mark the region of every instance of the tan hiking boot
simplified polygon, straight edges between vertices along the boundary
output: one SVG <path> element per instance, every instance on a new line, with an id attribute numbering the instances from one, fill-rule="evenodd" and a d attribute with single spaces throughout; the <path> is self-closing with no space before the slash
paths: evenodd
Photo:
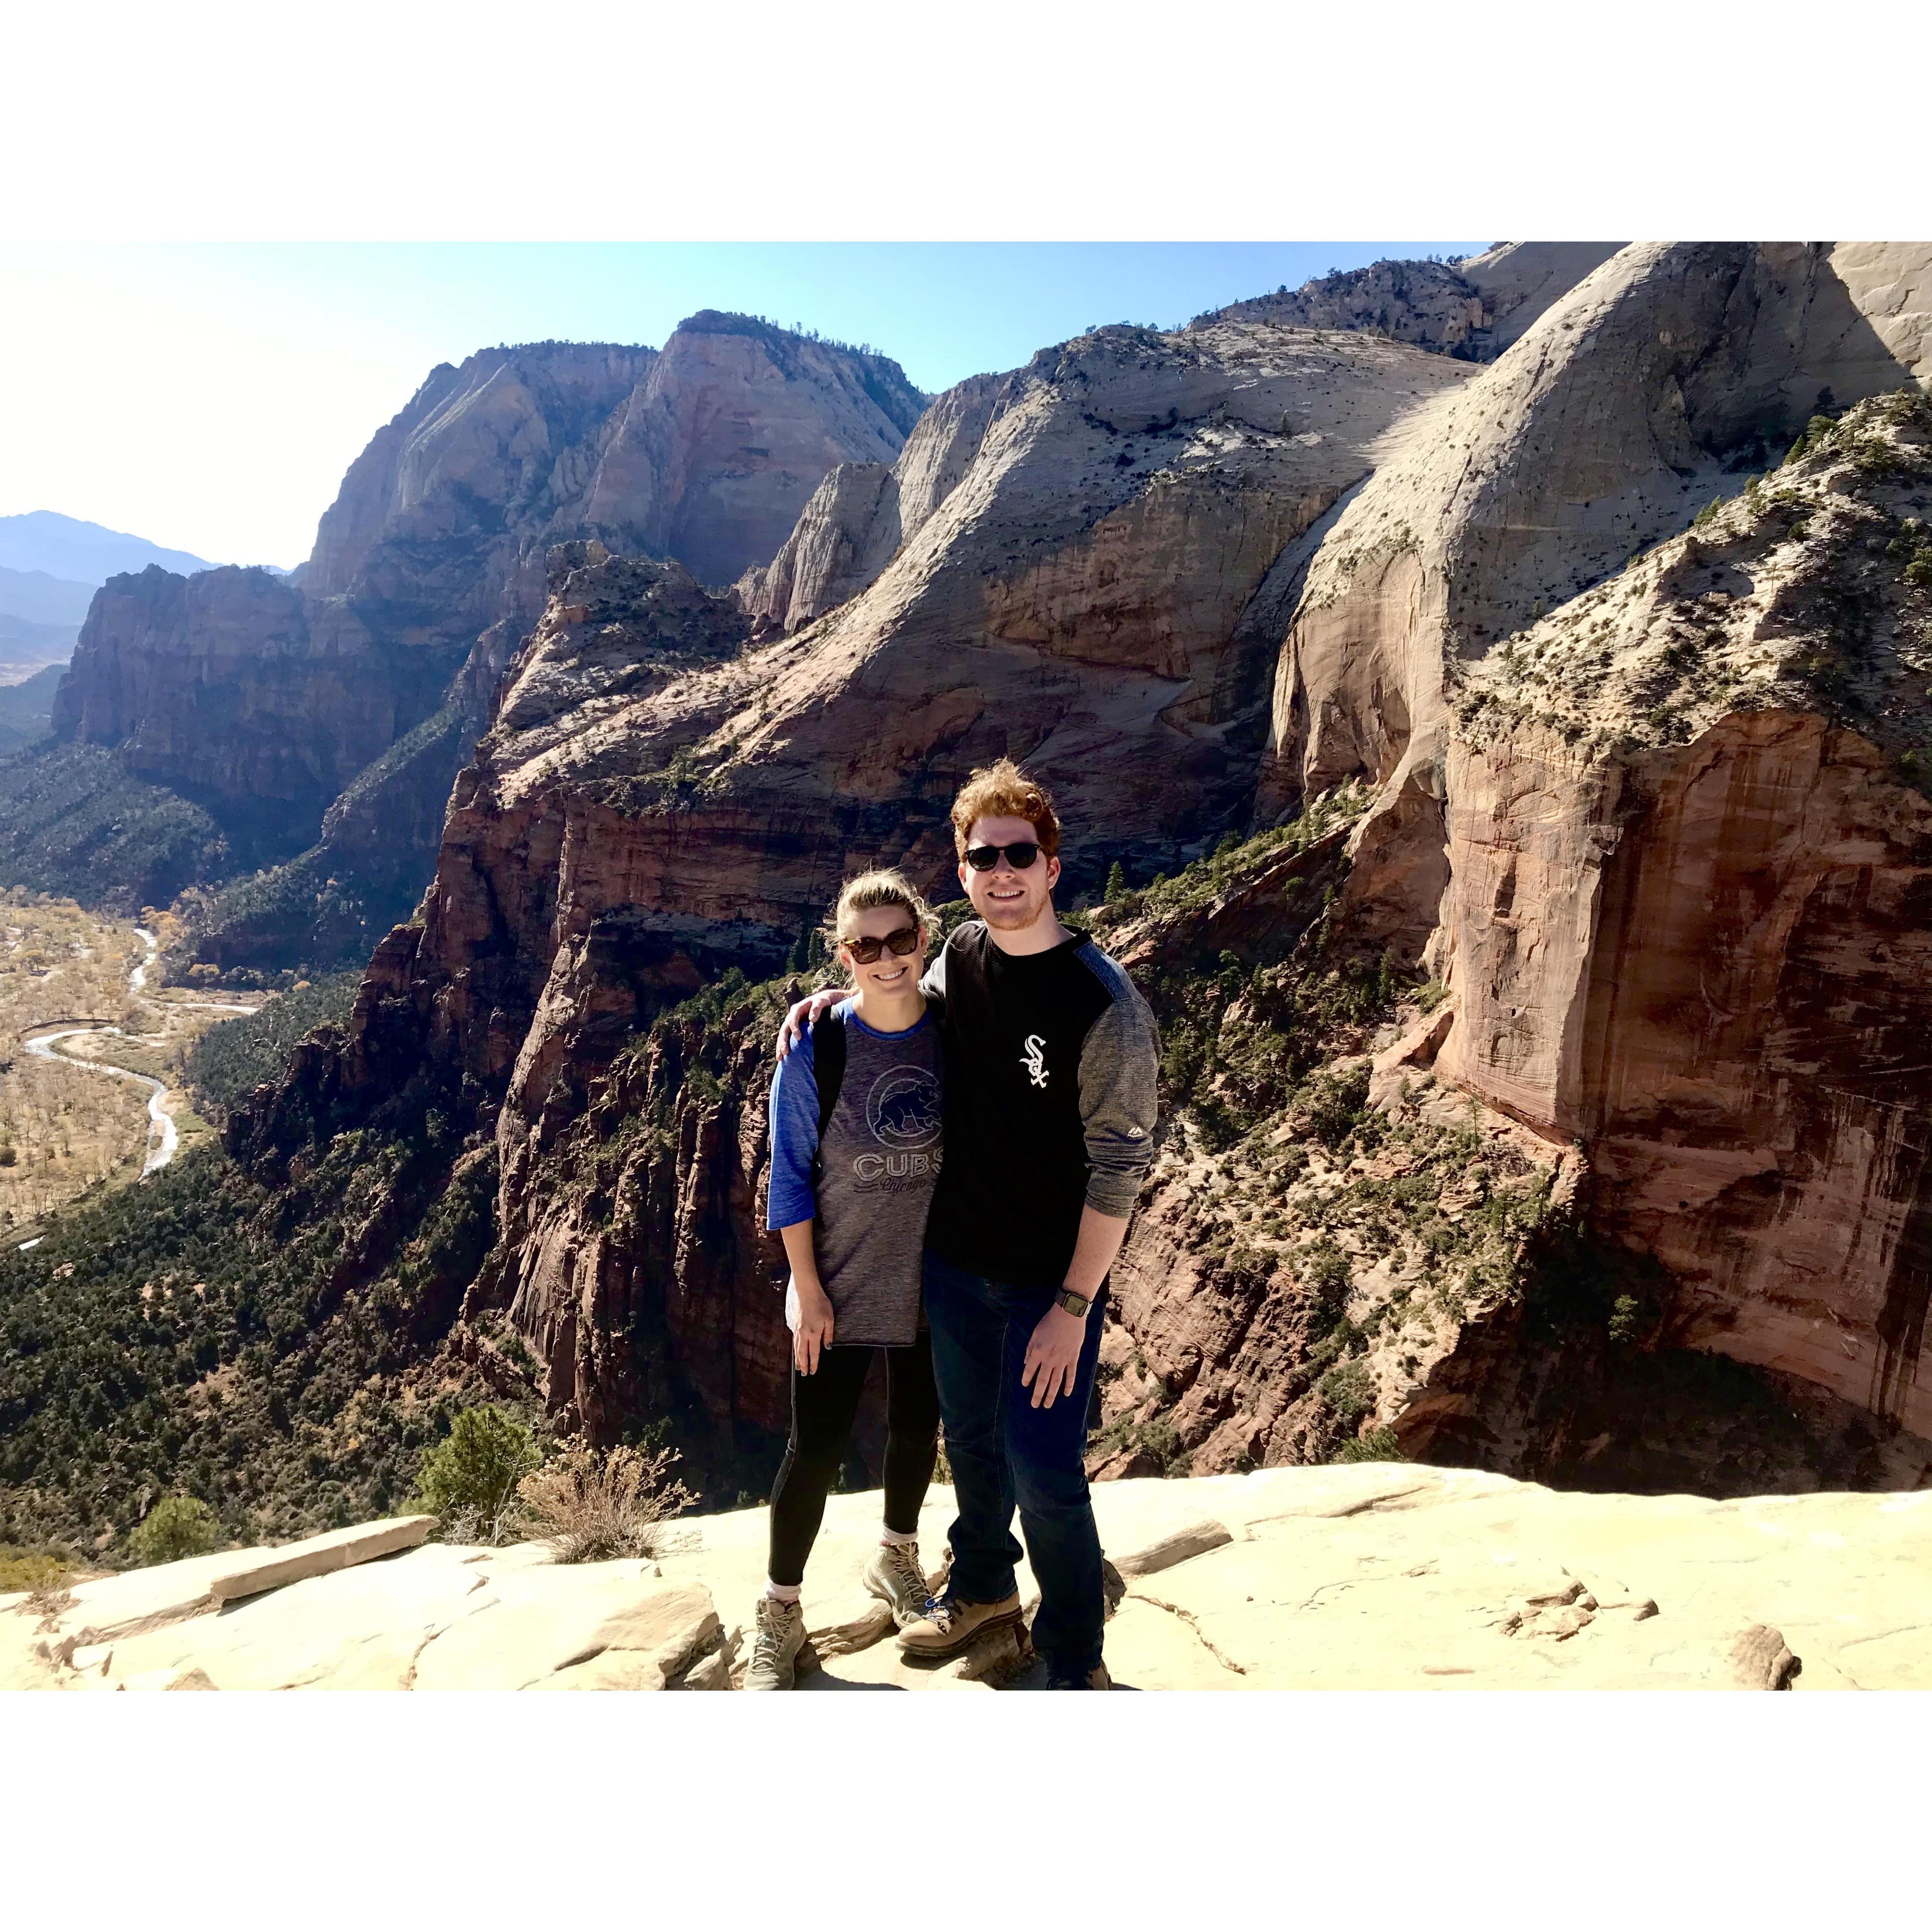
<path id="1" fill-rule="evenodd" d="M 794 1688 L 795 1661 L 804 1641 L 806 1631 L 802 1602 L 784 1603 L 766 1594 L 760 1598 L 756 1615 L 757 1635 L 742 1688 L 746 1690 L 785 1690 Z"/>
<path id="2" fill-rule="evenodd" d="M 928 1583 L 919 1561 L 916 1545 L 880 1544 L 863 1572 L 863 1581 L 870 1594 L 886 1601 L 891 1610 L 896 1625 L 902 1630 L 925 1616 L 929 1598 Z"/>
<path id="3" fill-rule="evenodd" d="M 958 1653 L 984 1632 L 1022 1622 L 1021 1600 L 1016 1592 L 994 1603 L 974 1603 L 962 1600 L 950 1592 L 928 1602 L 923 1615 L 902 1629 L 898 1640 L 903 1654 L 918 1658 L 943 1658 Z"/>

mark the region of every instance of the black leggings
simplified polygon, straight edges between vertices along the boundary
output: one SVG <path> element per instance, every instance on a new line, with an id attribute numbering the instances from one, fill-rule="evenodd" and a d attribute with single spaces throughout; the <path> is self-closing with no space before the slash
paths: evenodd
<path id="1" fill-rule="evenodd" d="M 817 1371 L 807 1376 L 791 1366 L 791 1431 L 771 1498 L 769 1578 L 781 1586 L 797 1586 L 821 1522 L 826 1498 L 844 1460 L 874 1349 L 865 1346 L 836 1346 L 821 1351 Z M 910 1346 L 884 1348 L 887 1374 L 888 1432 L 884 1461 L 885 1524 L 895 1532 L 913 1534 L 936 1462 L 939 1410 L 928 1333 L 922 1330 Z"/>

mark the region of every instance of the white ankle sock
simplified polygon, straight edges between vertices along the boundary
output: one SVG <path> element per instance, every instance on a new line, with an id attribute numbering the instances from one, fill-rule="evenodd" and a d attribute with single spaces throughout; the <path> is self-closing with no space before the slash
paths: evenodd
<path id="1" fill-rule="evenodd" d="M 918 1540 L 916 1532 L 904 1533 L 896 1532 L 888 1527 L 882 1527 L 880 1540 L 882 1546 L 904 1547 L 916 1546 Z"/>
<path id="2" fill-rule="evenodd" d="M 783 1604 L 796 1604 L 800 1600 L 802 1586 L 784 1586 L 768 1580 L 765 1590 L 766 1595 Z"/>

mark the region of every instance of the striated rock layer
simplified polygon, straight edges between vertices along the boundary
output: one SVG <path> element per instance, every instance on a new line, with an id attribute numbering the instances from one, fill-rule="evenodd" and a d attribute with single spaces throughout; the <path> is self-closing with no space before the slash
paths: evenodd
<path id="1" fill-rule="evenodd" d="M 1922 1048 L 1932 1014 L 1932 410 L 1904 399 L 1853 411 L 1812 451 L 1614 580 L 1532 627 L 1468 680 L 1448 762 L 1449 890 L 1442 946 L 1460 1010 L 1442 1060 L 1453 1078 L 1542 1132 L 1589 1149 L 1594 1219 L 1664 1263 L 1680 1286 L 1672 1325 L 1681 1337 L 1798 1376 L 1923 1434 L 1932 1434 L 1932 1390 L 1916 1381 L 1930 1292 L 1932 1080 Z"/>
<path id="2" fill-rule="evenodd" d="M 1912 281 L 1911 250 L 1892 251 L 1891 284 L 1871 261 L 1853 256 L 1840 273 L 1840 250 L 1796 246 L 1640 244 L 1624 250 L 1546 310 L 1509 352 L 1430 411 L 1401 458 L 1384 464 L 1343 510 L 1311 563 L 1281 652 L 1261 808 L 1265 813 L 1356 772 L 1388 779 L 1406 759 L 1420 784 L 1439 755 L 1453 670 L 1624 564 L 1780 454 L 1815 408 L 1896 388 L 1920 370 L 1895 356 L 1858 302 L 1862 291 L 1892 301 Z M 1923 355 L 1922 338 L 1906 318 L 1886 323 L 1901 350 Z"/>
<path id="3" fill-rule="evenodd" d="M 1662 1264 L 1676 1286 L 1663 1333 L 1792 1376 L 1922 1436 L 1932 1415 L 1916 1385 L 1928 1278 L 1922 1178 L 1931 1100 L 1912 1042 L 1923 1028 L 1928 708 L 1932 548 L 1918 568 L 1928 500 L 1924 377 L 1929 250 L 1646 244 L 1626 250 L 1550 310 L 1504 357 L 1431 412 L 1431 435 L 1352 499 L 1312 563 L 1283 646 L 1261 812 L 1356 775 L 1383 787 L 1356 838 L 1348 904 L 1358 923 L 1445 977 L 1454 1000 L 1442 1075 L 1591 1163 L 1582 1202 L 1593 1226 Z M 1876 389 L 1897 394 L 1812 431 L 1810 453 L 1743 491 L 1812 414 Z"/>

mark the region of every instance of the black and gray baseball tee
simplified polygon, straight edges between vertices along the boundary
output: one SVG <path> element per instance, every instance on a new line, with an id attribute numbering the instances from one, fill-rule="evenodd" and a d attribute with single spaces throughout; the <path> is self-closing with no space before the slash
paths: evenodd
<path id="1" fill-rule="evenodd" d="M 1130 1214 L 1151 1158 L 1156 1108 L 1158 1036 L 1151 1010 L 1119 965 L 1091 940 L 1076 936 L 1044 952 L 1016 956 L 1000 951 L 981 920 L 957 928 L 927 970 L 926 989 L 944 998 L 941 1029 L 946 1050 L 945 1158 L 927 1226 L 926 1245 L 955 1265 L 1010 1285 L 1060 1286 L 1072 1256 L 1084 1206 L 1114 1216 Z"/>

